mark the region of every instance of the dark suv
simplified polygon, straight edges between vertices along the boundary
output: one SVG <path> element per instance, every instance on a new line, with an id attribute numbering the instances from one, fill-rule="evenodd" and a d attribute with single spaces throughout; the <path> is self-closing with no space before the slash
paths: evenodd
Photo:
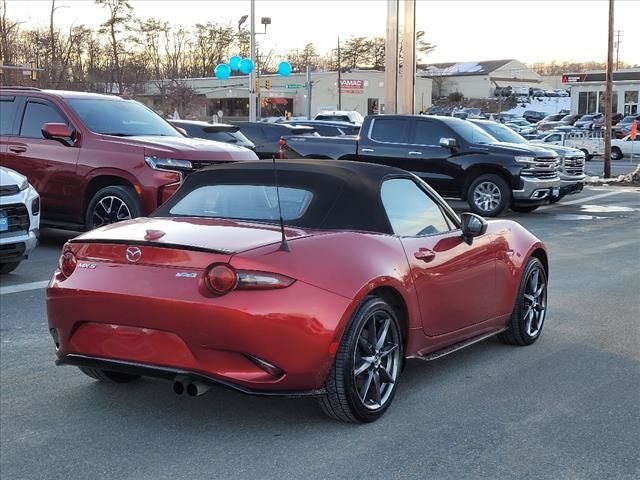
<path id="1" fill-rule="evenodd" d="M 255 154 L 247 149 L 205 140 L 187 138 L 154 112 L 136 101 L 106 95 L 16 87 L 0 88 L 0 163 L 26 176 L 39 193 L 42 201 L 42 224 L 77 230 L 86 230 L 123 220 L 151 213 L 177 190 L 184 176 L 195 170 L 215 163 L 256 159 Z"/>
<path id="2" fill-rule="evenodd" d="M 281 137 L 291 135 L 318 135 L 315 128 L 307 126 L 295 126 L 283 123 L 251 122 L 234 122 L 234 124 L 240 127 L 240 131 L 251 141 L 255 144 L 255 151 L 259 158 L 269 159 L 280 154 L 280 141 Z"/>

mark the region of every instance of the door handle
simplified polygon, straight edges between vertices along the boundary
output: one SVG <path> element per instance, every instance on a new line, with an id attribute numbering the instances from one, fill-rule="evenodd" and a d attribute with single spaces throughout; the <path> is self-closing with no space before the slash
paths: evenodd
<path id="1" fill-rule="evenodd" d="M 362 148 L 361 151 L 364 152 L 374 152 L 374 149 L 370 148 Z"/>
<path id="2" fill-rule="evenodd" d="M 26 152 L 27 149 L 26 146 L 19 146 L 13 145 L 8 147 L 11 152 L 18 153 L 22 153 Z"/>
<path id="3" fill-rule="evenodd" d="M 421 260 L 425 262 L 429 262 L 433 260 L 435 258 L 436 254 L 432 250 L 425 248 L 420 248 L 419 251 L 415 252 L 414 255 L 416 259 Z"/>
<path id="4" fill-rule="evenodd" d="M 409 155 L 422 155 L 422 152 L 420 151 L 408 151 Z"/>

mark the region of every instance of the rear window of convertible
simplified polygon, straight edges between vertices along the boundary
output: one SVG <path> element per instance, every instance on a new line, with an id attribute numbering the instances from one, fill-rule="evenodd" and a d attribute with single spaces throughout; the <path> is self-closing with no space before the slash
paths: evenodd
<path id="1" fill-rule="evenodd" d="M 170 210 L 171 215 L 266 221 L 275 221 L 279 220 L 278 198 L 275 186 L 263 185 L 251 185 L 224 184 L 202 186 L 190 192 L 176 203 Z M 298 188 L 280 187 L 279 191 L 283 220 L 288 221 L 297 220 L 304 215 L 313 199 L 313 195 L 311 191 Z"/>

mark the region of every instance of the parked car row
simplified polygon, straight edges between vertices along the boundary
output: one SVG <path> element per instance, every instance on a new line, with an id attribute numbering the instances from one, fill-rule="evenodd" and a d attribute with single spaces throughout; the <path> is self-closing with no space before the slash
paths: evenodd
<path id="1" fill-rule="evenodd" d="M 561 195 L 561 182 L 558 172 L 560 165 L 559 155 L 552 150 L 530 144 L 503 143 L 470 121 L 449 117 L 392 115 L 376 116 L 366 116 L 359 137 L 307 137 L 293 136 L 283 137 L 283 155 L 287 158 L 314 158 L 338 160 L 348 160 L 397 166 L 413 173 L 426 181 L 442 196 L 465 199 L 473 212 L 486 216 L 496 216 L 508 208 L 522 212 L 529 212 Z M 576 180 L 576 190 L 582 189 L 582 183 Z"/>
<path id="2" fill-rule="evenodd" d="M 569 192 L 562 189 L 560 174 L 564 157 L 549 149 L 518 142 L 502 143 L 479 125 L 457 118 L 410 116 L 368 116 L 361 125 L 332 119 L 296 120 L 283 123 L 239 122 L 230 125 L 181 120 L 165 120 L 138 102 L 113 96 L 26 88 L 1 88 L 0 95 L 2 110 L 0 129 L 2 165 L 23 174 L 42 198 L 43 212 L 30 203 L 27 209 L 42 225 L 77 230 L 88 230 L 151 213 L 170 198 L 192 172 L 215 164 L 278 156 L 329 159 L 343 159 L 400 166 L 426 180 L 441 194 L 466 199 L 474 212 L 488 216 L 497 215 L 508 208 L 518 211 L 530 211 Z M 15 214 L 1 213 L 0 229 L 11 228 Z M 481 117 L 480 109 L 466 109 L 465 114 Z M 28 255 L 30 243 L 24 246 L 23 256 Z"/>
<path id="3" fill-rule="evenodd" d="M 516 96 L 521 97 L 525 96 L 532 97 L 566 97 L 570 96 L 570 91 L 563 89 L 549 89 L 521 87 L 505 86 L 506 87 L 499 86 L 494 89 L 494 95 L 497 97 L 505 97 Z"/>

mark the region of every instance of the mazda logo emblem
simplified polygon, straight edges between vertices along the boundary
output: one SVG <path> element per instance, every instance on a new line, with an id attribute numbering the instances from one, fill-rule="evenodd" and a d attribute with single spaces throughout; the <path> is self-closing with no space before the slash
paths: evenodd
<path id="1" fill-rule="evenodd" d="M 142 254 L 141 250 L 137 247 L 129 247 L 126 251 L 126 258 L 129 262 L 133 263 L 137 263 L 140 259 Z"/>

